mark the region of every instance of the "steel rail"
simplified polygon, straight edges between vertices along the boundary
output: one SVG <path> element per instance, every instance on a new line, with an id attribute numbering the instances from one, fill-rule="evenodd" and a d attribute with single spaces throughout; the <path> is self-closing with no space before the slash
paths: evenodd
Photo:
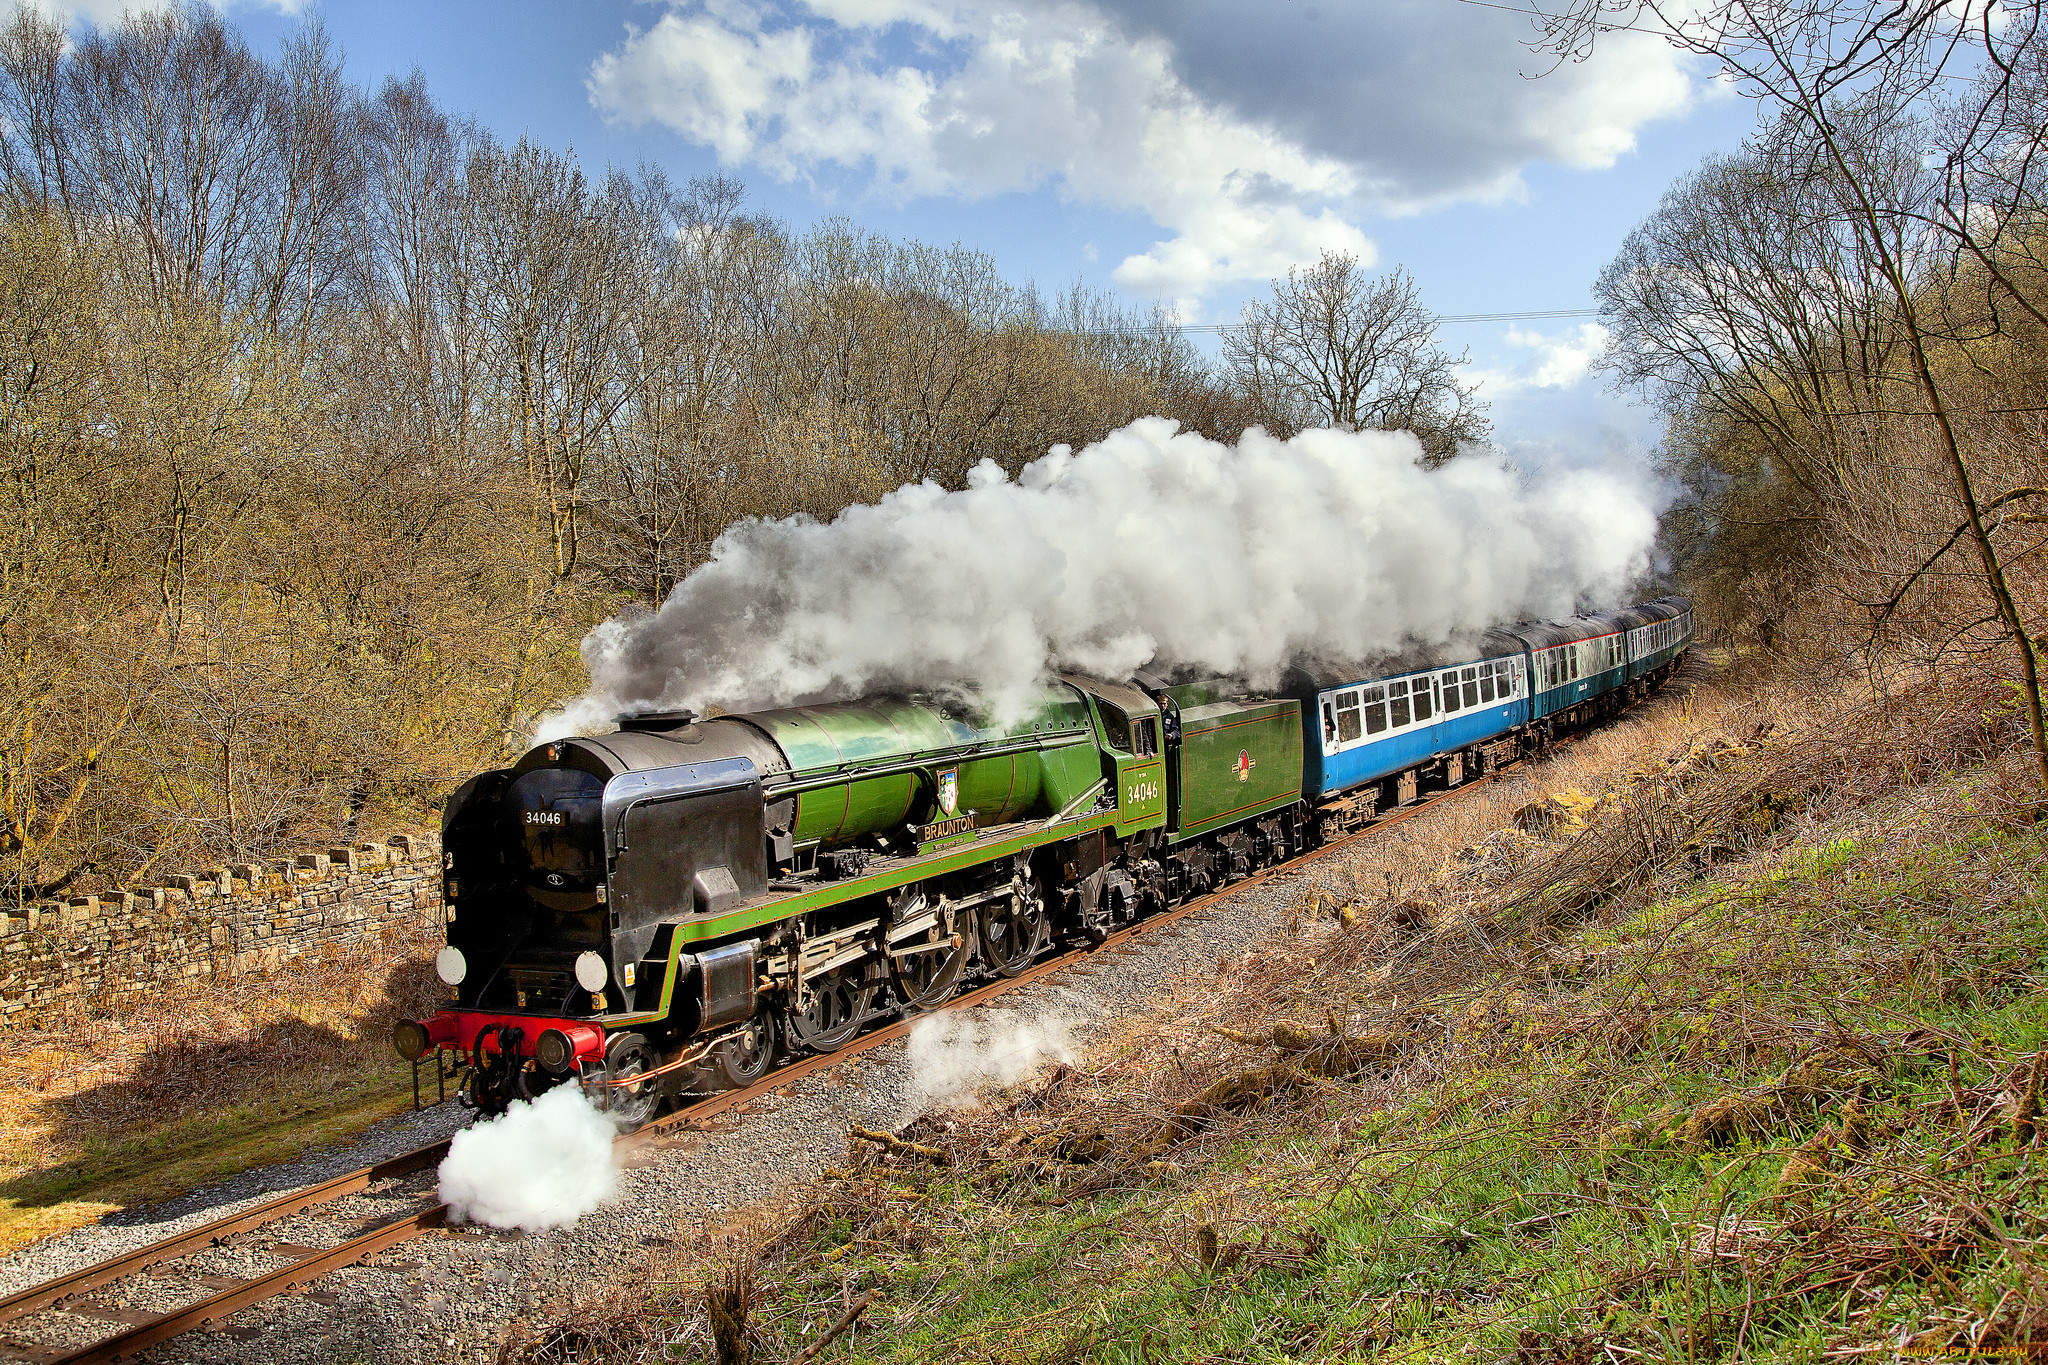
<path id="1" fill-rule="evenodd" d="M 221 1242 L 229 1237 L 280 1220 L 306 1208 L 352 1194 L 381 1181 L 408 1174 L 438 1163 L 445 1156 L 449 1143 L 445 1140 L 344 1175 L 296 1190 L 124 1255 L 91 1265 L 0 1300 L 0 1324 L 51 1306 L 58 1306 L 95 1289 Z"/>
<path id="2" fill-rule="evenodd" d="M 70 1351 L 0 1340 L 0 1353 L 33 1360 L 38 1365 L 114 1365 L 149 1347 L 205 1326 L 448 1223 L 449 1205 L 438 1204 L 384 1223 L 330 1248 L 307 1252 L 280 1269 L 230 1284 L 211 1296 L 141 1321 L 114 1336 Z M 281 1196 L 165 1240 L 0 1299 L 0 1324 L 40 1311 L 66 1311 L 66 1304 L 89 1292 L 376 1183 L 437 1164 L 449 1150 L 447 1139 Z M 1583 730 L 1551 742 L 1542 754 L 1525 755 L 1428 797 L 1378 813 L 1359 830 L 1262 869 L 1224 887 L 1113 932 L 1099 944 L 1079 945 L 945 1002 L 937 1010 L 981 1008 L 1003 995 L 1080 966 L 1097 954 L 1119 956 L 1135 940 L 1195 917 L 1214 918 L 1220 902 L 1342 851 L 1383 830 L 1503 778 L 1525 763 L 1574 743 Z M 780 1068 L 747 1087 L 714 1095 L 643 1125 L 636 1133 L 687 1130 L 719 1115 L 743 1110 L 751 1103 L 852 1057 L 907 1037 L 922 1013 L 871 1031 L 829 1053 L 814 1053 Z"/>
<path id="3" fill-rule="evenodd" d="M 51 1365 L 110 1365 L 133 1358 L 135 1353 L 232 1315 L 241 1309 L 302 1286 L 446 1222 L 449 1206 L 440 1204 L 381 1225 L 332 1247 L 308 1253 L 277 1270 L 245 1280 L 185 1307 L 167 1311 L 113 1336 L 66 1354 L 37 1351 L 37 1356 Z"/>

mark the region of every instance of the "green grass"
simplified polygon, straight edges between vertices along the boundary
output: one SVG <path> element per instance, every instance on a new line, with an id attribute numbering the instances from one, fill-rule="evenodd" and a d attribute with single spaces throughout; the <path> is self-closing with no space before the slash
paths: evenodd
<path id="1" fill-rule="evenodd" d="M 1949 1347 L 1976 1330 L 1986 1348 L 2048 1335 L 2040 1240 L 2048 1228 L 2042 1152 L 2015 1140 L 2000 1082 L 2048 1037 L 2048 938 L 2040 909 L 2048 836 L 1972 825 L 1949 837 L 1831 838 L 1738 881 L 1693 889 L 1575 941 L 1610 953 L 1601 972 L 1536 999 L 1531 980 L 1504 974 L 1469 1028 L 1452 1015 L 1426 1050 L 1449 1074 L 1401 1087 L 1387 1104 L 1377 1083 L 1337 1084 L 1193 1152 L 1156 1178 L 1076 1196 L 1077 1173 L 991 1178 L 994 1161 L 968 1146 L 957 1169 L 869 1164 L 848 1172 L 762 1273 L 761 1332 L 793 1346 L 832 1318 L 848 1287 L 881 1291 L 858 1337 L 827 1355 L 877 1361 L 1489 1359 L 1822 1359 L 1830 1349 L 1899 1341 Z M 1689 1112 L 1818 1057 L 1834 1057 L 1819 1095 L 1761 1106 L 1749 1128 L 1703 1143 L 1676 1136 Z M 1777 1182 L 1802 1145 L 1823 1167 L 1810 1182 L 1781 1191 Z M 1202 1227 L 1213 1228 L 1220 1255 L 1202 1265 Z"/>

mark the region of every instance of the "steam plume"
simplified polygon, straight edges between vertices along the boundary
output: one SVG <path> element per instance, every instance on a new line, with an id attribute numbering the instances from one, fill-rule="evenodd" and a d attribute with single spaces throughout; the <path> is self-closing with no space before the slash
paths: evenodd
<path id="1" fill-rule="evenodd" d="M 615 1127 L 573 1084 L 552 1089 L 530 1102 L 514 1101 L 504 1115 L 455 1134 L 439 1171 L 439 1198 L 450 1206 L 454 1220 L 534 1231 L 569 1226 L 612 1196 L 618 1179 L 612 1151 Z"/>
<path id="2" fill-rule="evenodd" d="M 736 523 L 655 613 L 609 620 L 584 640 L 590 690 L 544 722 L 540 738 L 605 728 L 616 714 L 688 706 L 742 710 L 898 689 L 977 689 L 1005 715 L 1021 714 L 1051 664 L 1121 679 L 1136 668 L 1184 666 L 1270 683 L 1289 662 L 1307 656 L 1346 660 L 1446 643 L 1507 621 L 1565 615 L 1590 603 L 1613 603 L 1648 566 L 1656 514 L 1639 486 L 1588 468 L 1524 477 L 1483 453 L 1422 470 L 1415 439 L 1405 434 L 1311 430 L 1283 443 L 1254 430 L 1231 448 L 1148 417 L 1077 453 L 1059 446 L 1011 479 L 985 461 L 959 492 L 919 483 L 824 523 L 804 518 Z"/>
<path id="3" fill-rule="evenodd" d="M 914 1023 L 905 1051 L 912 1070 L 912 1089 L 927 1102 L 944 1104 L 970 1096 L 983 1085 L 1009 1085 L 1026 1077 L 1046 1061 L 1071 1060 L 1075 1053 L 1070 1022 L 1058 1016 L 1013 1022 L 1001 1022 L 955 1011 L 928 1015 Z"/>

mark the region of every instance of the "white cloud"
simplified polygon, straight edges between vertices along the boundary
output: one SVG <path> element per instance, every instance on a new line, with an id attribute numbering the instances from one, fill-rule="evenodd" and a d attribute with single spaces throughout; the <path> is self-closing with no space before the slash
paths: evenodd
<path id="1" fill-rule="evenodd" d="M 1504 369 L 1474 369 L 1466 377 L 1480 386 L 1481 395 L 1488 400 L 1532 390 L 1565 390 L 1578 386 L 1605 349 L 1609 335 L 1608 329 L 1598 323 L 1588 323 L 1556 333 L 1548 334 L 1512 327 L 1503 334 L 1503 343 L 1510 348 L 1530 353 Z"/>
<path id="2" fill-rule="evenodd" d="M 636 125 L 654 120 L 715 149 L 724 161 L 757 165 L 782 178 L 809 177 L 829 168 L 854 169 L 893 195 L 987 195 L 1049 187 L 1072 198 L 1144 214 L 1174 235 L 1118 265 L 1114 277 L 1127 288 L 1188 307 L 1219 284 L 1267 278 L 1330 247 L 1372 258 L 1372 242 L 1327 204 L 1351 195 L 1356 180 L 1346 167 L 1199 102 L 1178 82 L 1168 46 L 1159 39 L 1131 41 L 1098 10 L 1080 3 L 973 11 L 886 0 L 818 0 L 797 16 L 721 0 L 670 12 L 595 63 L 588 81 L 592 99 L 608 115 Z M 878 32 L 900 24 L 940 44 L 972 27 L 977 37 L 951 44 L 960 54 L 937 68 L 882 59 Z"/>
<path id="3" fill-rule="evenodd" d="M 592 64 L 587 90 L 605 116 L 636 126 L 660 122 L 733 164 L 757 166 L 784 180 L 849 176 L 892 197 L 981 196 L 1047 189 L 1075 200 L 1145 215 L 1167 235 L 1114 269 L 1120 286 L 1194 310 L 1200 299 L 1227 285 L 1267 279 L 1330 248 L 1376 257 L 1357 220 L 1365 212 L 1406 212 L 1461 198 L 1500 199 L 1521 191 L 1520 168 L 1533 159 L 1600 167 L 1629 149 L 1641 121 L 1679 111 L 1692 96 L 1688 74 L 1661 44 L 1604 45 L 1593 61 L 1541 81 L 1524 81 L 1514 64 L 1528 54 L 1485 13 L 1451 5 L 1360 5 L 1307 29 L 1291 4 L 1259 12 L 1166 0 L 671 0 L 667 11 Z M 1475 50 L 1473 12 L 1492 27 Z"/>

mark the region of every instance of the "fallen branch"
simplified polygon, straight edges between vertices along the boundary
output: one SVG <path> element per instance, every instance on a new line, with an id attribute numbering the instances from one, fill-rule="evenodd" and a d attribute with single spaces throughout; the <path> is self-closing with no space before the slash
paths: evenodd
<path id="1" fill-rule="evenodd" d="M 906 1141 L 888 1133 L 854 1126 L 848 1130 L 851 1137 L 878 1145 L 890 1152 L 920 1157 L 940 1167 L 950 1167 L 952 1163 L 950 1156 L 940 1149 L 923 1144 Z"/>
<path id="2" fill-rule="evenodd" d="M 791 1365 L 804 1365 L 819 1355 L 825 1347 L 850 1328 L 873 1300 L 875 1291 L 867 1291 L 851 1307 L 816 1340 L 794 1358 Z"/>

